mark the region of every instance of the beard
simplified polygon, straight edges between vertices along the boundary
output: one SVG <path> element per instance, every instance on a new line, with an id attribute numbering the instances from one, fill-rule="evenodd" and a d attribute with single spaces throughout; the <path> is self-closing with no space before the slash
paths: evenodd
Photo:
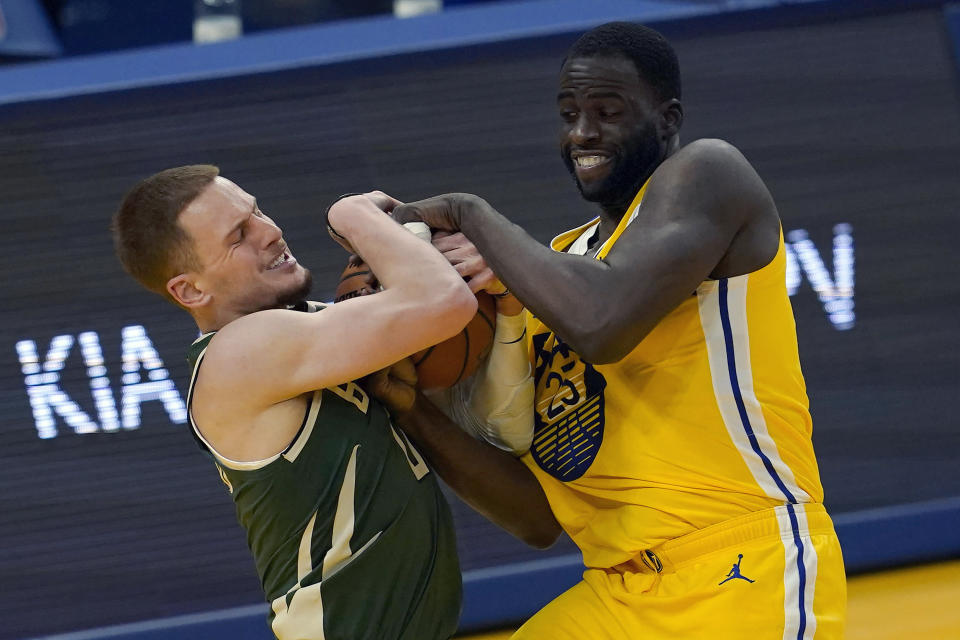
<path id="1" fill-rule="evenodd" d="M 306 300 L 312 289 L 313 281 L 311 272 L 304 267 L 304 278 L 300 285 L 293 288 L 287 291 L 278 293 L 277 297 L 274 304 L 265 308 L 285 308 L 293 306 Z"/>
<path id="2" fill-rule="evenodd" d="M 562 150 L 562 160 L 573 178 L 581 195 L 585 200 L 603 205 L 627 206 L 656 167 L 661 155 L 661 149 L 655 128 L 651 125 L 641 130 L 637 130 L 619 149 L 611 159 L 612 167 L 607 177 L 598 183 L 583 185 L 577 177 L 574 162 L 566 145 Z"/>

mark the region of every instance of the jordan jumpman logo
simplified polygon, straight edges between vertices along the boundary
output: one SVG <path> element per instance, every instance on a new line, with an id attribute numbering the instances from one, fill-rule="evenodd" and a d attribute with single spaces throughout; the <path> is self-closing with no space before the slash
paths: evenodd
<path id="1" fill-rule="evenodd" d="M 753 584 L 755 581 L 742 575 L 740 572 L 740 566 L 743 556 L 742 554 L 738 554 L 738 561 L 734 564 L 724 580 L 717 585 L 721 585 L 728 581 L 736 578 L 744 580 Z"/>

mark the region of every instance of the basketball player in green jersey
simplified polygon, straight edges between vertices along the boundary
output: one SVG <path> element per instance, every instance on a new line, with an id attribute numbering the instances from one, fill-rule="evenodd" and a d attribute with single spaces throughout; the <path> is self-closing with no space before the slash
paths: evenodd
<path id="1" fill-rule="evenodd" d="M 115 245 L 122 264 L 141 284 L 189 312 L 202 333 L 189 351 L 193 371 L 188 398 L 193 435 L 212 459 L 234 501 L 270 608 L 269 623 L 279 640 L 388 639 L 426 640 L 448 638 L 455 632 L 461 604 L 461 583 L 450 511 L 432 473 L 406 437 L 392 427 L 386 409 L 353 381 L 459 332 L 475 313 L 476 300 L 463 280 L 435 249 L 399 225 L 385 213 L 398 203 L 380 192 L 344 197 L 328 209 L 328 227 L 376 271 L 385 290 L 376 296 L 359 297 L 331 307 L 304 302 L 311 283 L 310 273 L 296 261 L 278 226 L 258 208 L 255 198 L 205 164 L 164 170 L 133 187 L 114 218 Z M 531 492 L 532 499 L 547 509 L 543 493 Z"/>

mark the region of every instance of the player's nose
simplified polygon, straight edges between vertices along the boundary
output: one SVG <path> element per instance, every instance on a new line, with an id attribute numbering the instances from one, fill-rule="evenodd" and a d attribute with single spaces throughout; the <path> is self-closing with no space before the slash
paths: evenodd
<path id="1" fill-rule="evenodd" d="M 571 141 L 578 145 L 584 146 L 599 140 L 600 134 L 599 128 L 593 120 L 585 113 L 580 113 L 570 130 L 569 134 Z"/>
<path id="2" fill-rule="evenodd" d="M 257 222 L 257 227 L 262 239 L 262 245 L 265 247 L 270 245 L 282 239 L 283 234 L 282 231 L 273 221 L 266 218 L 254 218 Z"/>

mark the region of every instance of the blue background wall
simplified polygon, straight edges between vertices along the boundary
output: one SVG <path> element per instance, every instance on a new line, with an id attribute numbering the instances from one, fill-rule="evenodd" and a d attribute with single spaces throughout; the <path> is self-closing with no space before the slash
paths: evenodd
<path id="1" fill-rule="evenodd" d="M 6 195 L 0 221 L 7 232 L 0 323 L 0 484 L 6 517 L 0 524 L 1 637 L 25 637 L 129 622 L 135 625 L 64 636 L 71 638 L 268 638 L 252 566 L 220 484 L 172 414 L 157 400 L 146 400 L 137 428 L 108 432 L 91 396 L 89 373 L 76 345 L 66 356 L 56 382 L 97 429 L 82 435 L 57 416 L 57 437 L 40 438 L 17 345 L 32 341 L 42 360 L 54 336 L 96 334 L 105 360 L 107 385 L 117 399 L 123 392 L 120 359 L 123 327 L 144 326 L 174 388 L 185 389 L 182 349 L 194 333 L 187 317 L 136 290 L 113 261 L 105 226 L 120 196 L 136 179 L 168 165 L 212 161 L 265 202 L 299 254 L 318 274 L 317 297 L 328 297 L 343 259 L 315 222 L 321 206 L 338 193 L 378 186 L 405 199 L 456 189 L 479 192 L 542 240 L 590 215 L 555 156 L 553 95 L 559 60 L 577 32 L 613 18 L 653 23 L 675 41 L 685 74 L 686 140 L 710 135 L 730 139 L 755 163 L 777 199 L 787 232 L 804 230 L 834 275 L 832 244 L 837 224 L 852 224 L 856 251 L 856 325 L 838 332 L 805 275 L 793 298 L 824 484 L 852 572 L 960 554 L 960 473 L 955 462 L 960 442 L 952 401 L 958 387 L 955 324 L 960 298 L 953 249 L 960 170 L 960 123 L 956 87 L 956 10 L 934 2 L 574 2 L 547 0 L 463 8 L 402 22 L 384 17 L 263 34 L 219 45 L 183 45 L 0 69 L 0 191 Z M 466 587 L 463 628 L 480 628 L 523 618 L 579 577 L 579 559 L 568 540 L 543 553 L 529 551 L 454 501 Z"/>

